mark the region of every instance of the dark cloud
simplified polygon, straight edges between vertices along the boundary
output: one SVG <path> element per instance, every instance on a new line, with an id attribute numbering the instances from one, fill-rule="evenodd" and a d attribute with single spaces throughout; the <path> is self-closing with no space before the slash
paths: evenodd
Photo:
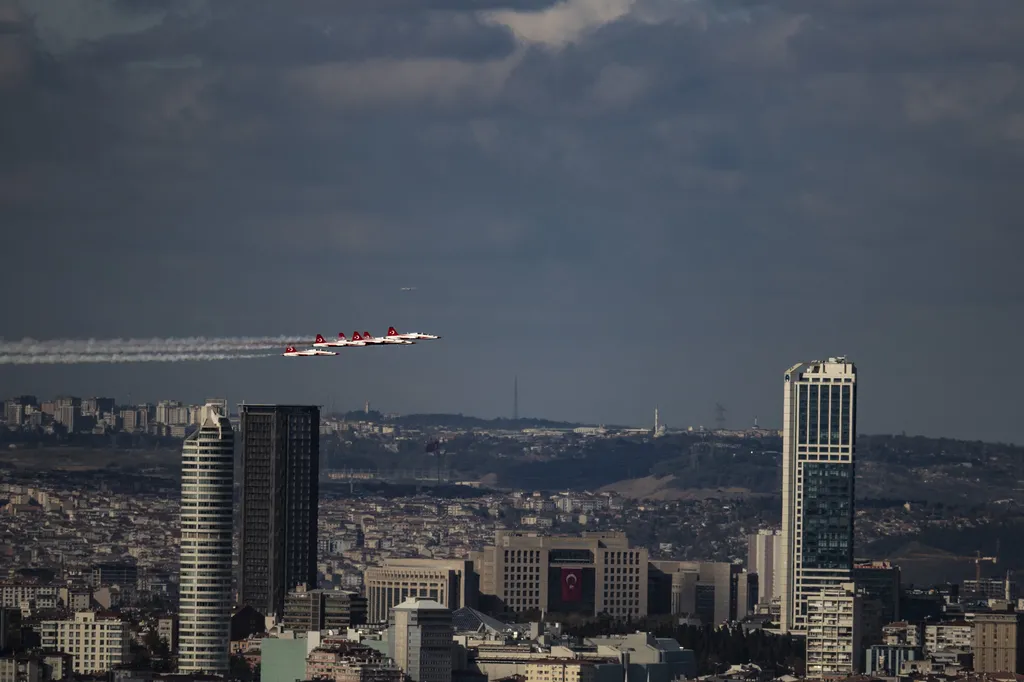
<path id="1" fill-rule="evenodd" d="M 1021 440 L 1009 394 L 977 390 L 979 375 L 1000 376 L 1006 386 L 1023 379 L 998 359 L 1015 351 L 1024 289 L 1016 276 L 1024 204 L 1015 185 L 1024 167 L 1023 6 L 1013 2 L 791 0 L 776 2 L 566 0 L 562 3 L 434 2 L 281 3 L 96 1 L 87 10 L 52 0 L 0 4 L 0 202 L 6 239 L 0 253 L 0 283 L 9 293 L 0 333 L 8 337 L 330 332 L 388 325 L 442 329 L 446 342 L 392 359 L 339 364 L 338 377 L 269 363 L 212 370 L 9 368 L 0 379 L 14 391 L 132 392 L 135 396 L 230 394 L 254 400 L 371 401 L 397 410 L 507 411 L 506 385 L 518 370 L 529 413 L 606 422 L 644 421 L 656 402 L 673 425 L 707 423 L 716 400 L 736 414 L 778 423 L 778 375 L 794 361 L 846 351 L 860 363 L 865 383 L 862 423 L 868 430 L 926 432 Z"/>

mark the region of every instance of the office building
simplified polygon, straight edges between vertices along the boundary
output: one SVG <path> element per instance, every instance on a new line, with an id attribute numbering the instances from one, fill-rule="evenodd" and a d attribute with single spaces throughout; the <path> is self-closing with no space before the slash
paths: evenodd
<path id="1" fill-rule="evenodd" d="M 620 620 L 641 618 L 648 614 L 648 551 L 644 548 L 630 548 L 625 532 L 584 532 L 581 536 L 553 535 L 501 530 L 496 532 L 494 545 L 471 555 L 479 573 L 482 606 L 485 611 L 522 612 L 533 610 L 545 613 L 596 615 L 603 613 Z"/>
<path id="2" fill-rule="evenodd" d="M 368 618 L 370 623 L 387 623 L 391 608 L 411 597 L 418 597 L 431 599 L 454 611 L 466 606 L 474 608 L 478 607 L 479 581 L 472 561 L 463 560 L 425 559 L 386 559 L 382 565 L 368 568 L 364 574 L 364 586 L 368 602 Z"/>
<path id="3" fill-rule="evenodd" d="M 77 612 L 73 619 L 42 622 L 40 626 L 40 638 L 42 649 L 70 654 L 73 658 L 73 672 L 82 675 L 92 675 L 105 673 L 128 661 L 131 636 L 127 624 L 114 614 L 87 612 Z"/>
<path id="4" fill-rule="evenodd" d="M 234 433 L 227 418 L 211 407 L 200 427 L 184 441 L 182 460 L 182 480 L 178 668 L 181 673 L 227 673 L 229 658 L 232 591 L 233 493 L 234 467 Z"/>
<path id="5" fill-rule="evenodd" d="M 452 676 L 453 635 L 452 612 L 436 601 L 416 598 L 412 598 L 392 608 L 388 633 L 388 654 L 413 682 L 451 682 Z"/>
<path id="6" fill-rule="evenodd" d="M 856 426 L 856 367 L 844 357 L 834 357 L 827 360 L 794 365 L 784 374 L 784 387 L 782 549 L 784 556 L 784 581 L 781 587 L 781 631 L 801 633 L 806 630 L 809 596 L 824 587 L 838 586 L 851 581 L 853 564 L 854 464 Z"/>
<path id="7" fill-rule="evenodd" d="M 138 580 L 138 567 L 132 563 L 100 563 L 91 567 L 90 585 L 95 588 L 116 585 L 124 589 L 132 590 L 136 588 Z"/>
<path id="8" fill-rule="evenodd" d="M 862 634 L 865 646 L 883 644 L 883 627 L 888 624 L 898 622 L 901 616 L 899 607 L 901 578 L 899 568 L 886 561 L 874 561 L 855 564 L 853 571 L 853 580 L 863 597 L 863 613 Z"/>
<path id="9" fill-rule="evenodd" d="M 757 602 L 758 589 L 757 576 L 744 571 L 739 565 L 723 562 L 678 561 L 671 560 L 655 560 L 648 563 L 648 604 L 653 605 L 649 613 L 695 616 L 707 625 L 720 625 L 728 622 L 741 620 L 750 613 Z"/>
<path id="10" fill-rule="evenodd" d="M 241 541 L 238 585 L 240 605 L 249 605 L 265 615 L 282 616 L 286 593 L 301 584 L 316 585 L 319 458 L 319 407 L 313 406 L 260 405 L 242 405 L 240 409 L 242 499 L 241 506 Z"/>
<path id="11" fill-rule="evenodd" d="M 1021 673 L 1024 669 L 1024 630 L 1021 626 L 1021 614 L 1012 612 L 999 612 L 977 613 L 974 620 L 974 671 L 978 673 Z"/>
<path id="12" fill-rule="evenodd" d="M 807 596 L 806 641 L 806 659 L 805 674 L 808 679 L 840 679 L 853 676 L 859 671 L 861 656 L 861 641 L 859 623 L 861 616 L 861 600 L 852 581 L 838 586 L 826 586 Z"/>
<path id="13" fill-rule="evenodd" d="M 757 575 L 758 595 L 758 603 L 769 603 L 781 597 L 780 583 L 784 565 L 782 547 L 782 535 L 780 530 L 761 530 L 757 533 L 748 536 L 748 549 L 747 572 Z"/>
<path id="14" fill-rule="evenodd" d="M 367 609 L 367 599 L 357 593 L 338 590 L 309 590 L 303 585 L 287 594 L 284 607 L 282 625 L 285 629 L 301 632 L 331 630 L 344 632 L 347 628 L 366 623 Z"/>

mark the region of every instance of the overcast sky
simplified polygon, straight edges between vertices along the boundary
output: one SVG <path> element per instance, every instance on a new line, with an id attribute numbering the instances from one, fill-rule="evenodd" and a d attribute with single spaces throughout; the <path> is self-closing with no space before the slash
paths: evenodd
<path id="1" fill-rule="evenodd" d="M 513 375 L 519 373 L 521 414 L 599 423 L 649 423 L 656 404 L 668 426 L 713 424 L 716 401 L 728 407 L 728 426 L 781 424 L 783 371 L 795 362 L 846 353 L 860 369 L 860 430 L 1024 441 L 1022 337 L 1024 226 L 1024 5 L 1018 0 L 349 0 L 253 3 L 240 0 L 0 0 L 0 335 L 8 339 L 212 335 L 383 333 L 388 325 L 445 335 L 443 341 L 305 360 L 272 359 L 171 365 L 0 367 L 0 392 L 102 394 L 135 401 L 225 395 L 234 401 L 307 402 L 395 411 L 511 415 Z"/>

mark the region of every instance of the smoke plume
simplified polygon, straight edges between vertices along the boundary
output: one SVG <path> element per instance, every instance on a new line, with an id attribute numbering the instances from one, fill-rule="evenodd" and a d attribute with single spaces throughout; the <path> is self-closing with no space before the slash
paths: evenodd
<path id="1" fill-rule="evenodd" d="M 0 355 L 0 365 L 76 364 L 99 364 L 153 362 L 183 362 L 233 360 L 272 357 L 274 353 L 109 353 L 52 353 L 48 354 L 12 354 Z"/>
<path id="2" fill-rule="evenodd" d="M 51 356 L 56 355 L 84 355 L 91 354 L 110 355 L 130 353 L 146 354 L 203 352 L 210 353 L 248 351 L 284 347 L 301 339 L 304 335 L 271 337 L 213 337 L 130 339 L 76 339 L 38 340 L 28 338 L 18 341 L 0 340 L 0 356 L 19 355 Z"/>

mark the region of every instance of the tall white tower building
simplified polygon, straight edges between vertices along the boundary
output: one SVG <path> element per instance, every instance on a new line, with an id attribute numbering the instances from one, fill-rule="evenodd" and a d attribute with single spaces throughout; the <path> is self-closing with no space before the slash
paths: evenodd
<path id="1" fill-rule="evenodd" d="M 759 532 L 748 536 L 748 550 L 747 571 L 758 575 L 758 602 L 762 604 L 769 604 L 775 599 L 781 599 L 783 568 L 782 535 L 780 530 L 760 530 Z"/>
<path id="2" fill-rule="evenodd" d="M 775 577 L 781 581 L 781 631 L 806 633 L 807 597 L 826 587 L 839 586 L 852 580 L 853 556 L 854 472 L 856 421 L 856 367 L 843 356 L 794 365 L 785 374 L 784 431 L 783 435 L 782 530 L 783 576 Z"/>
<path id="3" fill-rule="evenodd" d="M 179 623 L 179 673 L 227 673 L 229 666 L 230 626 L 232 599 L 233 472 L 234 468 L 234 434 L 227 417 L 222 415 L 217 406 L 207 405 L 200 428 L 184 441 L 182 459 L 182 480 Z"/>

